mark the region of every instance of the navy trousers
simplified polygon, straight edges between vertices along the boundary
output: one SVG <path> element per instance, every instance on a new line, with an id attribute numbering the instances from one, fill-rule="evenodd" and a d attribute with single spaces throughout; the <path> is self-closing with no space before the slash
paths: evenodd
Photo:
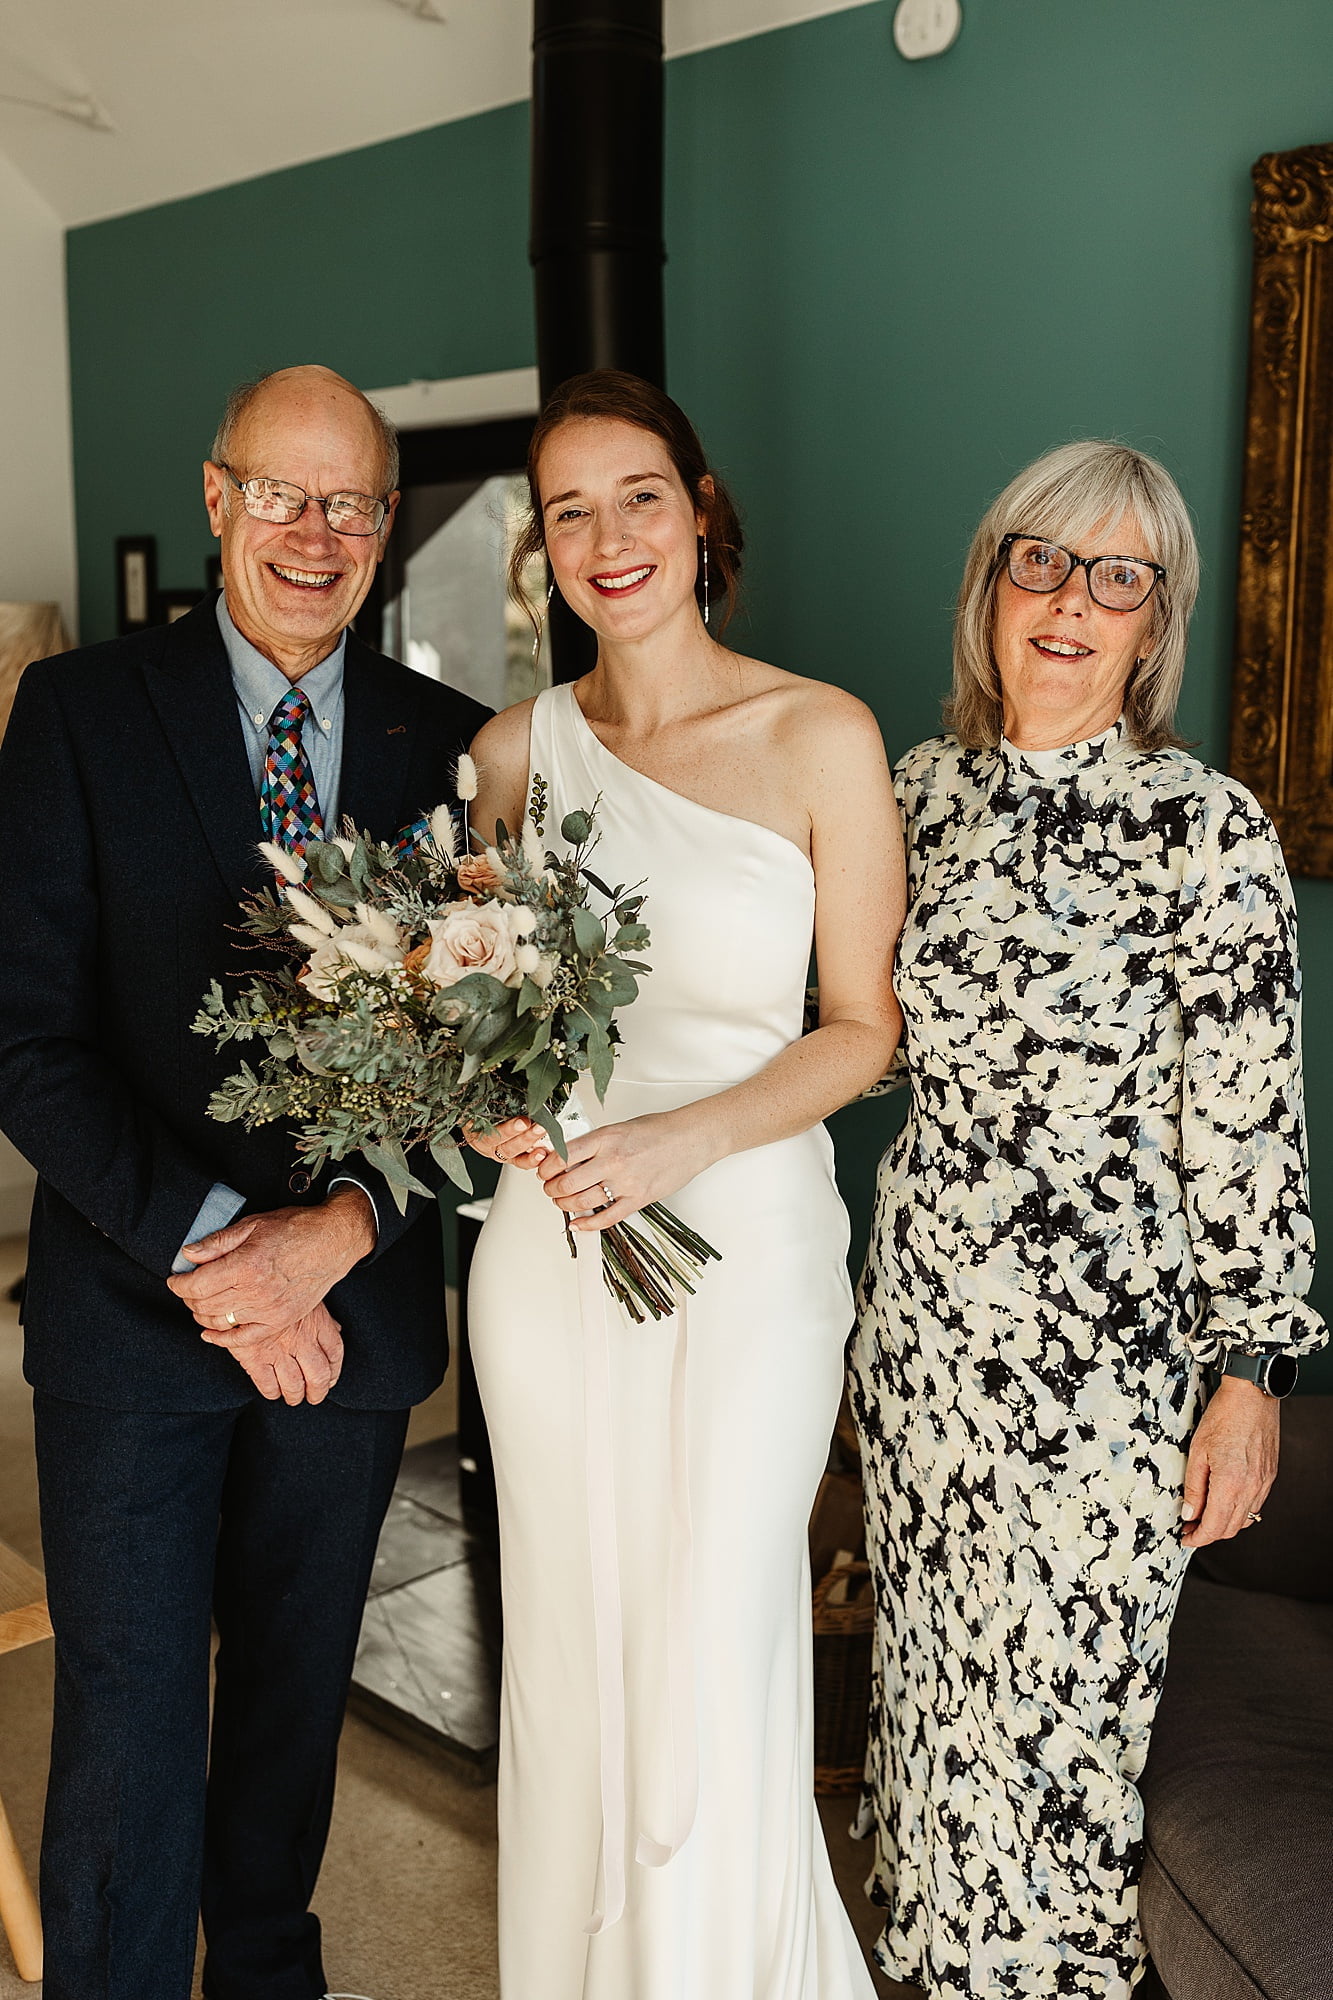
<path id="1" fill-rule="evenodd" d="M 231 1412 L 155 1414 L 93 1408 L 38 1394 L 34 1401 L 44 1554 L 56 1649 L 55 1717 L 40 1879 L 46 1949 L 45 2000 L 189 2000 L 200 1909 L 207 1946 L 203 1987 L 210 2000 L 312 2000 L 326 1991 L 318 1920 L 308 1911 L 330 1824 L 339 1733 L 376 1544 L 402 1453 L 408 1412 L 254 1402 Z M 211 1743 L 209 1737 L 210 1623 L 219 1633 Z"/>

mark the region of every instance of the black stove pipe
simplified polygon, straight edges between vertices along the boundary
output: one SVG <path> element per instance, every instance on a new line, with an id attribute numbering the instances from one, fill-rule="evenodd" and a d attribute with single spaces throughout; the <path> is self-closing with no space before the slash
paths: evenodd
<path id="1" fill-rule="evenodd" d="M 663 81 L 662 0 L 534 0 L 530 259 L 534 267 L 538 360 L 542 400 L 567 377 L 598 367 L 622 368 L 664 386 Z M 464 1308 L 459 1359 L 460 1488 L 465 1520 L 475 1533 L 495 1535 L 496 1501 L 490 1450 L 468 1346 Z M 595 663 L 596 639 L 556 593 L 551 602 L 549 632 L 555 680 L 574 681 Z M 463 1298 L 478 1222 L 460 1210 L 460 1284 Z"/>
<path id="2" fill-rule="evenodd" d="M 531 225 L 530 254 L 535 280 L 538 362 L 543 397 L 572 374 L 599 367 L 623 368 L 665 385 L 663 297 L 663 0 L 534 0 Z"/>

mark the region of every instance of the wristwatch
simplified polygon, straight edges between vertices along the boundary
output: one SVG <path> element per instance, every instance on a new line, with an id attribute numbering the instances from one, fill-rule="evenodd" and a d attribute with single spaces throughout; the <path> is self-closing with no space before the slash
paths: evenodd
<path id="1" fill-rule="evenodd" d="M 1227 1349 L 1221 1373 L 1254 1382 L 1265 1395 L 1275 1399 L 1283 1399 L 1294 1390 L 1299 1374 L 1299 1362 L 1295 1357 L 1282 1353 L 1247 1354 L 1235 1349 Z"/>

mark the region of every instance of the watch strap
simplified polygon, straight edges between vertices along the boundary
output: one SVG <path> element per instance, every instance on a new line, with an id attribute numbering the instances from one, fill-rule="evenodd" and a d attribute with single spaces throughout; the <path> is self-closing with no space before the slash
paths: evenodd
<path id="1" fill-rule="evenodd" d="M 1238 1349 L 1227 1349 L 1220 1369 L 1223 1374 L 1250 1381 L 1266 1394 L 1280 1398 L 1290 1393 L 1297 1379 L 1298 1365 L 1294 1357 L 1269 1351 L 1250 1355 Z"/>

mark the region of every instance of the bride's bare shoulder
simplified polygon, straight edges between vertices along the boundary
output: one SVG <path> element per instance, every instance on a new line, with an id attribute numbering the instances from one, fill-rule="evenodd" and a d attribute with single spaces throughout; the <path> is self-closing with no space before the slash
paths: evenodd
<path id="1" fill-rule="evenodd" d="M 535 696 L 496 713 L 480 729 L 473 741 L 472 754 L 479 767 L 488 762 L 506 767 L 517 759 L 526 771 L 530 740 L 532 715 L 536 700 Z"/>
<path id="2" fill-rule="evenodd" d="M 752 678 L 758 703 L 772 729 L 774 742 L 819 752 L 858 743 L 884 754 L 879 722 L 870 706 L 843 688 L 757 661 L 747 661 L 743 664 Z"/>

